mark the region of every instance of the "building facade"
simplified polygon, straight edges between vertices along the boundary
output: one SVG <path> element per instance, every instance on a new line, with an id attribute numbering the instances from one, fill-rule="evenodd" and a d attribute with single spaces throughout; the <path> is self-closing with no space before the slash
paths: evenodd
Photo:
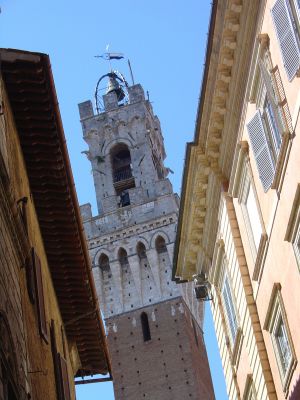
<path id="1" fill-rule="evenodd" d="M 96 287 L 106 325 L 109 350 L 111 359 L 115 396 L 116 400 L 157 399 L 213 399 L 214 395 L 201 326 L 202 326 L 203 307 L 191 299 L 183 300 L 181 288 L 171 280 L 173 250 L 179 202 L 178 196 L 174 194 L 164 165 L 165 151 L 159 120 L 154 114 L 150 102 L 146 99 L 141 85 L 124 86 L 124 90 L 128 92 L 128 99 L 123 99 L 124 93 L 117 80 L 117 76 L 113 72 L 108 75 L 109 80 L 107 92 L 103 97 L 104 108 L 95 115 L 90 101 L 81 103 L 79 107 L 84 139 L 89 147 L 86 154 L 91 163 L 99 214 L 93 218 L 90 204 L 80 206 L 93 267 Z M 187 305 L 191 307 L 193 315 Z"/>
<path id="2" fill-rule="evenodd" d="M 209 35 L 204 76 L 196 126 L 194 142 L 188 146 L 184 177 L 184 185 L 175 250 L 174 277 L 179 281 L 200 273 L 207 278 L 197 283 L 206 287 L 213 298 L 211 305 L 229 399 L 300 399 L 299 379 L 300 369 L 298 362 L 300 355 L 299 328 L 300 324 L 299 221 L 299 120 L 300 14 L 299 2 L 292 0 L 243 1 L 214 1 Z"/>
<path id="3" fill-rule="evenodd" d="M 99 311 L 82 225 L 60 118 L 50 65 L 49 57 L 44 54 L 13 50 L 1 49 L 0 104 L 0 324 L 0 400 L 37 400 L 41 399 L 58 400 L 75 399 L 74 377 L 100 373 L 105 374 L 110 370 L 104 331 Z"/>

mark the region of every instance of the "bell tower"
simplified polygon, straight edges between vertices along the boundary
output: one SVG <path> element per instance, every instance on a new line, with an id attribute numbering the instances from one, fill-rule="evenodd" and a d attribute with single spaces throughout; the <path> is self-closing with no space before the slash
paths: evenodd
<path id="1" fill-rule="evenodd" d="M 202 327 L 203 304 L 182 293 L 182 287 L 171 281 L 173 251 L 179 207 L 179 196 L 173 193 L 172 186 L 168 178 L 168 169 L 164 166 L 165 152 L 160 123 L 140 84 L 129 86 L 122 75 L 114 71 L 100 78 L 97 87 L 107 78 L 107 91 L 101 98 L 96 91 L 96 114 L 90 101 L 79 104 L 79 109 L 84 139 L 88 145 L 88 150 L 84 152 L 91 163 L 98 208 L 98 216 L 92 216 L 90 204 L 81 205 L 81 210 L 92 263 L 96 287 L 105 321 L 112 366 L 115 399 L 137 400 L 142 399 L 162 400 L 203 399 L 207 400 L 214 399 L 214 395 L 203 337 Z"/>

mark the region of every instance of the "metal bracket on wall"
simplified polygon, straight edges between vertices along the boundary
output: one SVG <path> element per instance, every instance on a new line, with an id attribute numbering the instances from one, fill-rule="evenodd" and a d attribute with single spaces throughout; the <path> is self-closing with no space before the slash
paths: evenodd
<path id="1" fill-rule="evenodd" d="M 98 383 L 112 381 L 113 379 L 111 374 L 110 373 L 109 377 L 98 378 L 86 379 L 82 378 L 81 380 L 75 380 L 75 385 L 87 384 L 92 383 Z"/>

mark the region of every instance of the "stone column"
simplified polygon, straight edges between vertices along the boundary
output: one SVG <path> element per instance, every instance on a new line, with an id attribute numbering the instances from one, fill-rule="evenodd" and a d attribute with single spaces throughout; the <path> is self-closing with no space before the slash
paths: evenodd
<path id="1" fill-rule="evenodd" d="M 158 255 L 156 249 L 150 249 L 146 251 L 148 261 L 154 278 L 155 283 L 157 287 L 158 292 L 160 297 L 162 296 L 161 288 L 160 275 L 160 269 Z"/>
<path id="2" fill-rule="evenodd" d="M 110 266 L 114 283 L 115 306 L 115 312 L 123 312 L 124 308 L 123 299 L 123 292 L 121 274 L 121 266 L 119 261 L 115 259 L 115 261 L 110 262 Z"/>
<path id="3" fill-rule="evenodd" d="M 171 265 L 171 267 L 172 269 L 173 261 L 174 247 L 174 243 L 170 243 L 166 245 L 169 258 L 170 263 Z"/>
<path id="4" fill-rule="evenodd" d="M 142 298 L 141 279 L 140 260 L 137 254 L 135 254 L 128 257 L 129 266 L 133 277 L 137 292 L 140 304 L 143 305 Z"/>

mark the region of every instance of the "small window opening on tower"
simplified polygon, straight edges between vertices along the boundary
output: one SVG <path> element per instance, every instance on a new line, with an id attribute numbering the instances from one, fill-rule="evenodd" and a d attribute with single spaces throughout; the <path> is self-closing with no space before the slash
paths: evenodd
<path id="1" fill-rule="evenodd" d="M 127 267 L 128 265 L 128 260 L 127 253 L 125 249 L 121 248 L 119 251 L 118 256 L 119 261 L 122 267 Z M 124 271 L 127 272 L 127 271 L 128 270 Z"/>
<path id="2" fill-rule="evenodd" d="M 128 189 L 135 187 L 135 183 L 134 178 L 132 172 L 131 157 L 130 152 L 128 148 L 125 144 L 118 144 L 112 149 L 111 154 L 112 171 L 114 187 L 116 191 L 116 194 L 120 196 L 120 208 L 130 204 L 130 199 Z"/>
<path id="3" fill-rule="evenodd" d="M 142 312 L 141 315 L 141 320 L 143 336 L 145 342 L 151 340 L 150 326 L 149 325 L 148 317 L 146 312 Z"/>
<path id="4" fill-rule="evenodd" d="M 140 242 L 137 245 L 137 253 L 140 260 L 145 259 L 147 258 L 146 253 L 146 249 L 144 244 Z M 145 267 L 147 267 L 147 264 L 145 264 Z"/>
<path id="5" fill-rule="evenodd" d="M 121 192 L 120 197 L 120 207 L 124 207 L 130 205 L 130 199 L 129 194 L 127 190 L 125 190 Z"/>
<path id="6" fill-rule="evenodd" d="M 104 272 L 110 272 L 110 268 L 108 256 L 102 253 L 99 259 L 99 265 L 100 269 Z M 107 277 L 110 278 L 110 276 Z"/>
<path id="7" fill-rule="evenodd" d="M 166 253 L 167 251 L 167 249 L 165 241 L 161 236 L 159 236 L 156 238 L 155 245 L 156 249 L 159 254 Z"/>

